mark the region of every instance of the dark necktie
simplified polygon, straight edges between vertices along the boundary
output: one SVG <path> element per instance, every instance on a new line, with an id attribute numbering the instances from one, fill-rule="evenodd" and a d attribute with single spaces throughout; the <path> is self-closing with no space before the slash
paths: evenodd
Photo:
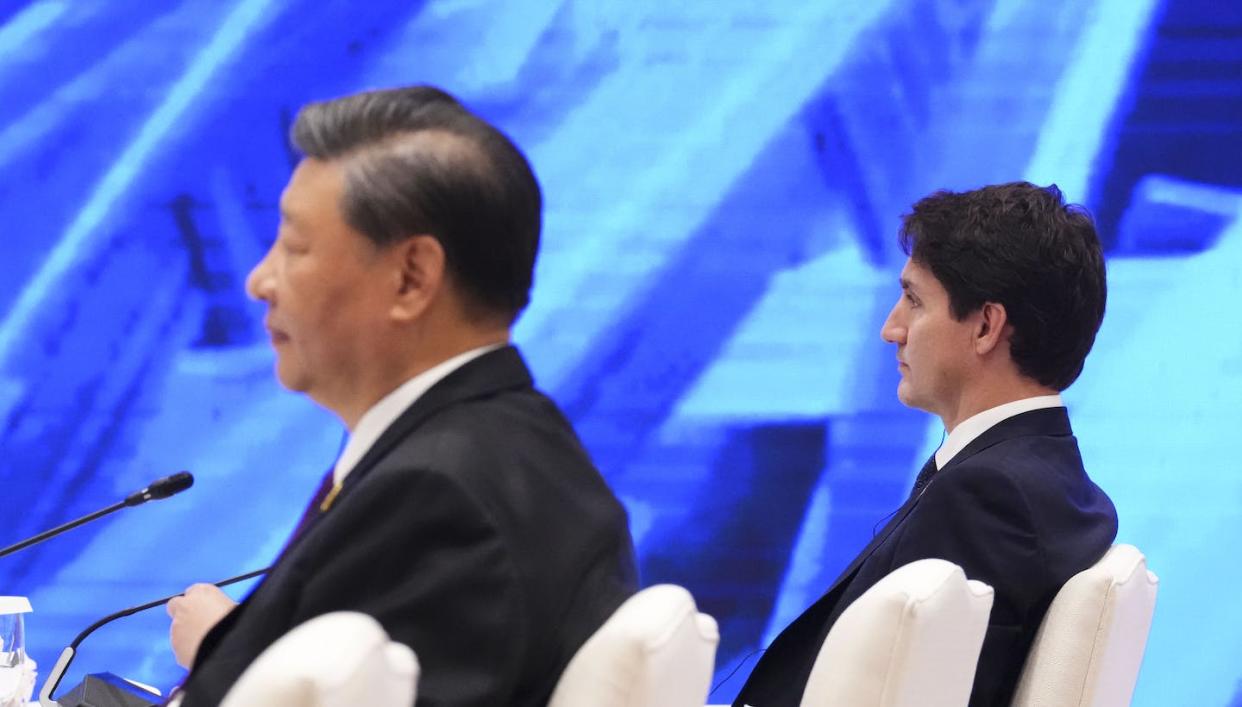
<path id="1" fill-rule="evenodd" d="M 322 513 L 326 511 L 325 504 L 330 505 L 341 489 L 335 484 L 333 464 L 327 471 L 287 541 L 272 566 L 273 567 L 295 542 L 313 523 Z M 181 681 L 172 689 L 162 704 L 167 705 L 183 690 L 192 673 L 183 677 Z M 263 581 L 259 581 L 241 602 L 245 603 Z"/>
<path id="2" fill-rule="evenodd" d="M 325 510 L 323 507 L 330 497 L 334 499 L 339 489 L 335 487 L 334 474 L 334 467 L 329 467 L 315 493 L 312 497 L 282 550 L 281 555 L 293 544 Z"/>
<path id="3" fill-rule="evenodd" d="M 927 485 L 937 471 L 935 455 L 933 454 L 924 465 L 917 476 L 913 489 L 911 493 L 911 498 L 917 497 Z"/>

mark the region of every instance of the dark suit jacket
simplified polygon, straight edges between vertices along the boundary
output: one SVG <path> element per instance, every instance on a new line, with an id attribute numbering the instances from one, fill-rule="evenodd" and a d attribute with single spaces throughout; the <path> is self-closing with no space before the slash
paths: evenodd
<path id="1" fill-rule="evenodd" d="M 921 494 L 914 494 L 843 572 L 826 594 L 792 623 L 772 643 L 741 690 L 735 704 L 757 707 L 797 707 L 821 644 L 835 621 L 845 608 L 888 573 L 915 560 L 938 557 L 961 565 L 967 577 L 990 584 L 996 592 L 970 701 L 971 706 L 1008 705 L 1031 642 L 1052 598 L 1064 582 L 1099 559 L 1113 542 L 1118 524 L 1112 501 L 1087 477 L 1064 407 L 1029 411 L 1000 422 L 969 444 L 934 475 Z"/>
<path id="2" fill-rule="evenodd" d="M 276 639 L 312 617 L 337 610 L 358 610 L 376 617 L 392 638 L 413 647 L 422 666 L 417 705 L 544 705 L 572 654 L 636 588 L 636 572 L 625 512 L 591 462 L 572 429 L 553 402 L 533 388 L 530 375 L 516 349 L 509 346 L 474 359 L 432 387 L 391 425 L 349 474 L 333 505 L 292 541 L 264 582 L 206 636 L 184 688 L 186 707 L 217 704 L 249 664 Z"/>

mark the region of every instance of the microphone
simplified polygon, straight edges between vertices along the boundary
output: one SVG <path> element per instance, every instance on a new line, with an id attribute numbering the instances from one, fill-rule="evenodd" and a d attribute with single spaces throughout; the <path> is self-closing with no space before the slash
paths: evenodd
<path id="1" fill-rule="evenodd" d="M 39 694 L 39 702 L 44 707 L 59 707 L 59 703 L 53 696 L 53 692 L 57 689 L 76 653 L 78 647 L 87 637 L 100 628 L 116 620 L 162 605 L 183 594 L 177 593 L 157 600 L 124 609 L 104 617 L 93 623 L 77 635 L 70 644 L 63 650 L 50 672 Z M 270 566 L 213 583 L 218 587 L 223 587 L 259 576 L 271 570 Z M 95 676 L 88 676 L 84 684 Z M 174 477 L 168 477 L 159 481 L 166 481 Z M 184 488 L 188 488 L 188 482 Z"/>
<path id="2" fill-rule="evenodd" d="M 175 474 L 158 479 L 147 487 L 128 496 L 124 502 L 124 506 L 136 506 L 151 500 L 157 500 L 166 498 L 192 487 L 194 480 L 193 475 L 186 471 L 182 471 Z"/>
<path id="3" fill-rule="evenodd" d="M 44 541 L 87 523 L 127 507 L 140 505 L 148 501 L 166 498 L 189 488 L 193 485 L 193 475 L 186 471 L 182 471 L 155 481 L 145 488 L 131 494 L 123 500 L 105 508 L 39 534 L 10 546 L 0 549 L 0 558 Z"/>

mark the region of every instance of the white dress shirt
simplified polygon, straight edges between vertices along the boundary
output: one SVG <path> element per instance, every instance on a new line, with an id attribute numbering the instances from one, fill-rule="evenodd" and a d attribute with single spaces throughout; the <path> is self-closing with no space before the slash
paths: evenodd
<path id="1" fill-rule="evenodd" d="M 1022 413 L 1045 408 L 1063 407 L 1064 404 L 1059 394 L 1039 396 L 1009 402 L 983 411 L 972 416 L 955 427 L 935 454 L 935 458 L 937 470 L 941 469 L 971 442 L 992 427 L 1004 420 Z"/>
<path id="2" fill-rule="evenodd" d="M 484 354 L 501 348 L 508 344 L 492 344 L 467 351 L 442 362 L 413 377 L 385 396 L 362 415 L 350 436 L 333 470 L 334 485 L 339 488 L 347 476 L 386 429 L 407 409 L 431 387 L 460 367 Z"/>

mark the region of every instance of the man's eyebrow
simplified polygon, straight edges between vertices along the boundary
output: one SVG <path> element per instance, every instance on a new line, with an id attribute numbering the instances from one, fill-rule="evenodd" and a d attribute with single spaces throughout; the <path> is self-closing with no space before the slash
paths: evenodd
<path id="1" fill-rule="evenodd" d="M 899 281 L 901 288 L 905 291 L 910 291 L 915 289 L 913 283 L 905 277 L 900 277 Z"/>

